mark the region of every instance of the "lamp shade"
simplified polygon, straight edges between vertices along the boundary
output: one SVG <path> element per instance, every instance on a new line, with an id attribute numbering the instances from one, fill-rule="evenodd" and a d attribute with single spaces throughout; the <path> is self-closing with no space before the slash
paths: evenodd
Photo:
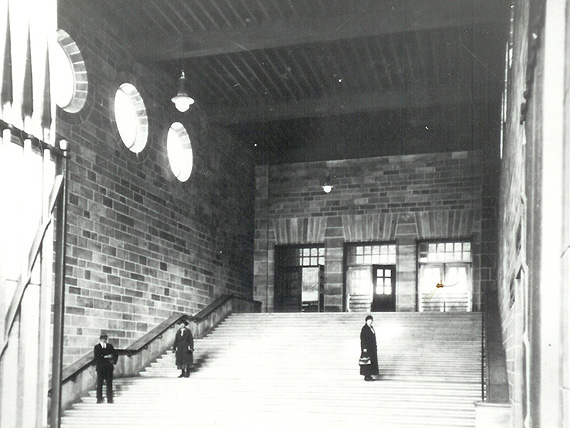
<path id="1" fill-rule="evenodd" d="M 328 171 L 325 180 L 323 181 L 321 186 L 323 190 L 326 194 L 330 193 L 333 189 L 334 187 L 331 182 L 331 180 L 329 172 Z"/>
<path id="2" fill-rule="evenodd" d="M 183 70 L 180 77 L 178 80 L 178 88 L 177 95 L 171 99 L 174 104 L 179 111 L 184 112 L 188 110 L 190 106 L 194 103 L 194 99 L 189 96 L 186 87 L 186 80 L 185 75 Z"/>

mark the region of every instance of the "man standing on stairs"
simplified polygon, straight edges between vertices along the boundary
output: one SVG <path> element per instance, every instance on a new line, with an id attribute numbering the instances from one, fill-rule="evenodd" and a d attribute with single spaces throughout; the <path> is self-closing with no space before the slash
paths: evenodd
<path id="1" fill-rule="evenodd" d="M 178 378 L 189 377 L 189 370 L 192 365 L 194 348 L 193 337 L 191 331 L 187 329 L 188 321 L 182 320 L 180 323 L 180 328 L 176 334 L 176 335 L 173 347 L 175 352 L 177 368 L 182 371 Z"/>
<path id="2" fill-rule="evenodd" d="M 100 335 L 100 342 L 94 348 L 94 357 L 96 365 L 97 379 L 97 403 L 103 403 L 103 396 L 102 392 L 103 388 L 103 381 L 106 385 L 106 397 L 108 403 L 113 403 L 113 385 L 112 387 L 114 366 L 117 362 L 118 358 L 118 353 L 111 344 L 107 343 L 108 336 L 104 333 Z"/>
<path id="3" fill-rule="evenodd" d="M 371 376 L 379 374 L 377 351 L 377 345 L 375 331 L 372 325 L 373 321 L 373 317 L 369 314 L 365 319 L 366 324 L 362 327 L 360 336 L 361 344 L 361 357 L 370 357 L 370 364 L 360 366 L 360 374 L 364 376 L 364 381 L 372 381 L 375 379 Z"/>

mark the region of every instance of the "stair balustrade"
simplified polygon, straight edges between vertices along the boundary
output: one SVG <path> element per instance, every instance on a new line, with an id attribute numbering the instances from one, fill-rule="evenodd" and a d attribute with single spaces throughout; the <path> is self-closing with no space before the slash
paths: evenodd
<path id="1" fill-rule="evenodd" d="M 178 313 L 168 318 L 126 348 L 117 350 L 120 356 L 114 372 L 116 378 L 137 376 L 141 370 L 172 347 L 176 331 L 176 325 L 183 320 L 189 321 L 189 327 L 197 339 L 204 336 L 213 329 L 231 313 L 250 312 L 261 312 L 261 303 L 244 297 L 232 295 L 222 295 L 194 316 Z M 62 371 L 61 409 L 67 409 L 95 386 L 96 377 L 93 354 L 88 353 Z"/>

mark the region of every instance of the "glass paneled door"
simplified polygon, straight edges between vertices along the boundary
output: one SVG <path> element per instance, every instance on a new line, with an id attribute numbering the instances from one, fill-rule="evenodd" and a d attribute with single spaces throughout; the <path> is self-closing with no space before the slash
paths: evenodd
<path id="1" fill-rule="evenodd" d="M 301 271 L 301 310 L 304 312 L 318 312 L 323 311 L 324 301 L 324 266 L 321 266 L 315 267 L 303 267 Z"/>
<path id="2" fill-rule="evenodd" d="M 376 265 L 373 267 L 374 277 L 374 283 L 373 298 L 371 310 L 377 312 L 377 311 L 392 312 L 396 310 L 396 277 L 396 270 L 394 265 Z"/>

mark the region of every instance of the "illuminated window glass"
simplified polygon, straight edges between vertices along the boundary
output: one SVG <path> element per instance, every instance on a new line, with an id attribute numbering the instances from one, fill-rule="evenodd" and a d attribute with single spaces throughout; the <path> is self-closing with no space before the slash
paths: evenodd
<path id="1" fill-rule="evenodd" d="M 375 245 L 351 245 L 347 247 L 348 255 L 348 265 L 360 265 L 383 264 L 396 264 L 396 244 L 377 244 Z"/>
<path id="2" fill-rule="evenodd" d="M 187 181 L 191 174 L 193 166 L 193 155 L 190 138 L 186 130 L 182 124 L 178 122 L 174 122 L 170 128 L 167 137 L 167 153 L 170 165 L 173 172 L 177 179 L 183 182 Z"/>
<path id="3" fill-rule="evenodd" d="M 141 152 L 146 146 L 148 135 L 148 122 L 145 105 L 143 100 L 136 88 L 131 83 L 123 83 L 116 92 L 114 101 L 115 117 L 119 133 L 123 142 L 128 149 L 135 153 Z"/>
<path id="4" fill-rule="evenodd" d="M 445 263 L 462 261 L 463 262 L 470 262 L 472 259 L 470 242 L 443 242 L 439 243 L 419 243 L 419 263 Z"/>

